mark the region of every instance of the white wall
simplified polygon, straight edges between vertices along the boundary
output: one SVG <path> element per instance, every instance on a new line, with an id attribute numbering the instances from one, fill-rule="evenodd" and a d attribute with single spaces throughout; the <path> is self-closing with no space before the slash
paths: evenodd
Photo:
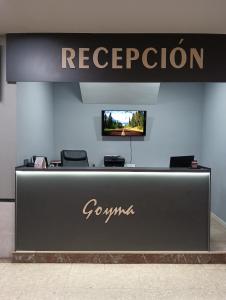
<path id="1" fill-rule="evenodd" d="M 157 105 L 147 105 L 143 106 L 139 105 L 116 105 L 82 104 L 81 99 L 80 91 L 77 84 L 63 83 L 58 83 L 54 85 L 54 122 L 56 158 L 59 158 L 60 151 L 63 149 L 85 149 L 88 153 L 89 161 L 96 164 L 98 166 L 103 164 L 103 157 L 107 154 L 119 154 L 125 157 L 128 163 L 130 159 L 130 147 L 129 138 L 117 138 L 109 137 L 103 138 L 101 135 L 101 109 L 142 109 L 147 110 L 147 135 L 144 139 L 132 138 L 133 162 L 138 166 L 162 166 L 164 167 L 169 165 L 169 157 L 172 155 L 185 155 L 194 154 L 199 160 L 201 149 L 202 119 L 203 99 L 203 84 L 177 83 L 161 83 L 160 88 Z"/>
<path id="2" fill-rule="evenodd" d="M 147 110 L 147 135 L 143 138 L 132 138 L 133 163 L 139 166 L 161 166 L 165 167 L 169 165 L 169 156 L 177 155 L 195 154 L 196 158 L 200 159 L 201 148 L 203 97 L 203 84 L 177 83 L 161 83 L 157 105 L 122 105 L 82 104 L 79 85 L 74 83 L 54 83 L 53 88 L 53 102 L 52 98 L 52 85 L 48 83 L 18 83 L 17 134 L 18 142 L 17 161 L 20 165 L 25 158 L 30 158 L 33 154 L 46 155 L 50 159 L 59 158 L 61 149 L 83 149 L 87 150 L 90 163 L 100 167 L 103 163 L 103 157 L 107 154 L 121 154 L 130 163 L 130 143 L 129 138 L 101 137 L 101 109 L 142 109 Z"/>
<path id="3" fill-rule="evenodd" d="M 5 53 L 5 41 L 4 37 L 0 37 L 0 45 L 2 45 L 2 54 L 1 67 L 2 71 L 0 76 L 1 80 L 0 97 L 0 198 L 10 198 L 14 197 L 14 170 L 16 163 L 16 84 L 7 84 L 6 79 L 5 62 L 6 64 Z"/>
<path id="4" fill-rule="evenodd" d="M 201 164 L 211 167 L 212 171 L 212 192 L 211 190 L 212 198 L 212 210 L 215 214 L 226 222 L 226 83 L 212 83 L 206 84 L 205 95 L 204 115 L 202 149 Z"/>
<path id="5" fill-rule="evenodd" d="M 34 155 L 43 155 L 51 159 L 53 158 L 54 148 L 54 144 L 53 137 L 54 139 L 53 122 L 53 89 L 51 83 L 45 83 L 31 82 L 29 83 L 17 83 L 17 154 L 17 165 L 23 164 L 24 159 L 30 159 Z"/>
<path id="6" fill-rule="evenodd" d="M 17 91 L 18 96 L 17 119 L 17 137 L 18 141 L 17 152 L 17 161 L 20 165 L 25 158 L 30 158 L 33 154 L 46 155 L 49 159 L 60 158 L 61 149 L 83 149 L 87 150 L 90 163 L 99 166 L 103 165 L 103 157 L 107 154 L 119 154 L 125 157 L 127 162 L 130 162 L 130 143 L 129 138 L 101 137 L 101 109 L 142 109 L 147 110 L 147 135 L 143 138 L 132 137 L 132 144 L 133 162 L 138 166 L 159 166 L 165 167 L 169 165 L 169 156 L 174 155 L 185 155 L 194 154 L 199 160 L 201 151 L 201 146 L 203 107 L 203 94 L 204 86 L 200 84 L 180 83 L 161 83 L 157 105 L 124 105 L 82 104 L 79 85 L 75 83 L 55 83 L 52 90 L 52 83 L 18 83 Z"/>
<path id="7" fill-rule="evenodd" d="M 14 184 L 15 173 L 14 169 L 16 164 L 16 84 L 7 84 L 5 70 L 5 38 L 0 36 L 1 57 L 0 88 L 0 198 L 14 198 Z M 14 249 L 14 203 L 0 202 L 0 257 L 9 257 Z"/>

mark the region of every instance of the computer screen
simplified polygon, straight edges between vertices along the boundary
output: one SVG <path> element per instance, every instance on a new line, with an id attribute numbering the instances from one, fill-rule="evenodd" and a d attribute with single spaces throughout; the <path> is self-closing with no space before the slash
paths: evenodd
<path id="1" fill-rule="evenodd" d="M 176 167 L 181 168 L 179 167 L 183 168 L 186 168 L 191 167 L 192 162 L 194 159 L 194 155 L 189 155 L 191 156 L 182 156 L 170 157 L 170 166 L 171 168 Z"/>

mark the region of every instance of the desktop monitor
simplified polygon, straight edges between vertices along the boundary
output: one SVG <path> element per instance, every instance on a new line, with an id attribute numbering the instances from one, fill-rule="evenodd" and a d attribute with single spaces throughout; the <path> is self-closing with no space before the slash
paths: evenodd
<path id="1" fill-rule="evenodd" d="M 194 159 L 194 155 L 190 155 L 192 156 L 182 156 L 170 157 L 170 168 L 187 168 L 191 167 L 192 163 L 192 162 Z"/>

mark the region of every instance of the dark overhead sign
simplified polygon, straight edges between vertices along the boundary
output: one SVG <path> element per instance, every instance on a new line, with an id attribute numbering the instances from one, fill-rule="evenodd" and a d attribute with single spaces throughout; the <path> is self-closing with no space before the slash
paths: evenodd
<path id="1" fill-rule="evenodd" d="M 226 82 L 226 35 L 198 34 L 7 34 L 7 81 L 12 82 L 46 81 L 53 82 L 71 82 L 75 81 L 86 82 L 204 82 Z"/>

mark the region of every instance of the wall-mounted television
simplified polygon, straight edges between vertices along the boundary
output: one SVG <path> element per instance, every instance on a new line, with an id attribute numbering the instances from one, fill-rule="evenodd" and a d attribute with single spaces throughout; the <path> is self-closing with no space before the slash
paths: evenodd
<path id="1" fill-rule="evenodd" d="M 146 134 L 146 111 L 140 110 L 103 110 L 102 113 L 102 135 L 105 136 L 123 136 L 121 137 L 130 136 L 145 136 Z"/>

